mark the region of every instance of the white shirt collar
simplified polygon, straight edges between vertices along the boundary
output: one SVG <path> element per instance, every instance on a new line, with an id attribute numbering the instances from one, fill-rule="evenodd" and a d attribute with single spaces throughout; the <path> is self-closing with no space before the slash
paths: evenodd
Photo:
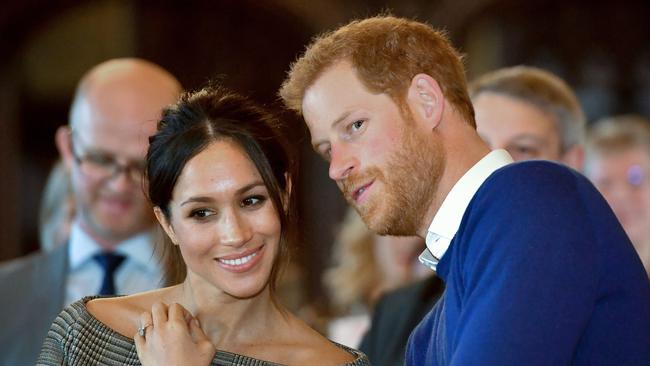
<path id="1" fill-rule="evenodd" d="M 126 257 L 151 272 L 158 271 L 159 253 L 154 252 L 153 235 L 151 231 L 146 231 L 135 235 L 119 243 L 115 248 L 115 252 L 126 256 Z M 92 237 L 82 229 L 78 222 L 72 223 L 68 248 L 69 254 L 69 268 L 73 270 L 84 264 L 95 255 L 103 251 L 100 245 L 96 243 Z"/>
<path id="2" fill-rule="evenodd" d="M 447 250 L 460 225 L 463 216 L 471 200 L 478 189 L 493 172 L 506 165 L 513 162 L 512 157 L 504 150 L 494 150 L 486 155 L 464 174 L 451 189 L 433 219 L 428 230 L 426 241 L 427 247 L 420 256 L 420 261 L 435 271 L 438 262 Z"/>

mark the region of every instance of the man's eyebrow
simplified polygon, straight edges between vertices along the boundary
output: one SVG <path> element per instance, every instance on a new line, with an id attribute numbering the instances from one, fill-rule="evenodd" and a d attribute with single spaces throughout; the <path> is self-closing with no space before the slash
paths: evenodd
<path id="1" fill-rule="evenodd" d="M 511 139 L 514 141 L 522 141 L 520 140 L 529 141 L 533 141 L 541 143 L 546 143 L 546 139 L 538 137 L 537 135 L 526 132 L 527 133 L 521 133 L 516 135 Z"/>
<path id="2" fill-rule="evenodd" d="M 341 115 L 331 123 L 330 128 L 333 128 L 347 118 L 353 112 L 351 111 L 347 111 L 341 114 Z M 329 141 L 322 139 L 324 140 L 319 140 L 312 142 L 313 149 L 317 149 L 321 144 L 325 143 L 329 143 Z"/>

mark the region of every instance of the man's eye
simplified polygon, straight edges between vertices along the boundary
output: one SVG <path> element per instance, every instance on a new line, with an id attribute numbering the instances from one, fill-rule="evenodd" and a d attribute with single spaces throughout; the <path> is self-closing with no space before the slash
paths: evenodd
<path id="1" fill-rule="evenodd" d="M 353 131 L 357 131 L 361 129 L 362 128 L 365 121 L 361 120 L 358 120 L 354 122 L 350 125 L 351 130 Z"/>
<path id="2" fill-rule="evenodd" d="M 539 156 L 539 149 L 529 146 L 515 146 L 513 150 L 514 150 L 514 154 L 523 158 L 529 158 L 527 159 L 534 158 L 538 156 Z"/>
<path id="3" fill-rule="evenodd" d="M 242 200 L 241 205 L 241 207 L 252 207 L 261 205 L 266 199 L 265 197 L 261 196 L 252 196 L 246 198 Z"/>
<path id="4" fill-rule="evenodd" d="M 90 155 L 86 156 L 86 160 L 91 163 L 94 164 L 102 166 L 110 166 L 114 164 L 114 159 L 109 156 L 104 155 L 88 154 Z"/>

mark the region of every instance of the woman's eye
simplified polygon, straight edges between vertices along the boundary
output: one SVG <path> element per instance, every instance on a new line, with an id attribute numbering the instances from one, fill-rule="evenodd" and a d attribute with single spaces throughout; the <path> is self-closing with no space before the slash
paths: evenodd
<path id="1" fill-rule="evenodd" d="M 211 212 L 209 210 L 205 209 L 197 209 L 199 210 L 195 210 L 190 213 L 190 217 L 201 219 L 210 216 Z"/>
<path id="2" fill-rule="evenodd" d="M 248 197 L 243 200 L 242 199 L 241 206 L 244 207 L 252 207 L 257 206 L 264 202 L 265 201 L 265 197 L 261 196 L 251 196 L 253 197 Z"/>

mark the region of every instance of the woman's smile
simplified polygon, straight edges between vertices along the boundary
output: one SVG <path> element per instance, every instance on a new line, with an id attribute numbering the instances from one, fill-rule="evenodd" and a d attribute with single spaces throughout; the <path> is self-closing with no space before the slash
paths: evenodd
<path id="1" fill-rule="evenodd" d="M 216 258 L 217 263 L 226 270 L 236 273 L 243 273 L 248 271 L 255 267 L 260 261 L 263 256 L 265 245 L 260 246 L 260 247 L 246 251 L 242 253 Z"/>

